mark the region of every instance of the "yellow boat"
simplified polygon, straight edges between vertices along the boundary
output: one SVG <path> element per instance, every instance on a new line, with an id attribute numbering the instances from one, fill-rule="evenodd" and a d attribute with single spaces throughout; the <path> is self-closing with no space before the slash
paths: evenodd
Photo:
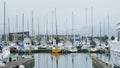
<path id="1" fill-rule="evenodd" d="M 62 51 L 60 47 L 61 46 L 56 46 L 52 49 L 52 53 L 61 53 Z"/>

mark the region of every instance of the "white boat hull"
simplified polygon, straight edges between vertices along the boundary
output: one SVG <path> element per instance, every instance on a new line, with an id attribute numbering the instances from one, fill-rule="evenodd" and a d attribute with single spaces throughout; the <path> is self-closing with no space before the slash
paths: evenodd
<path id="1" fill-rule="evenodd" d="M 69 46 L 67 50 L 68 53 L 74 53 L 78 52 L 78 49 L 74 46 Z"/>
<path id="2" fill-rule="evenodd" d="M 111 53 L 111 58 L 113 62 L 114 67 L 115 66 L 120 67 L 120 52 L 115 51 L 111 50 L 111 51 L 110 55 Z"/>
<path id="3" fill-rule="evenodd" d="M 113 63 L 113 65 L 118 66 L 116 67 L 120 67 L 120 43 L 116 41 L 112 41 L 111 43 L 110 41 L 110 51 L 111 59 Z"/>

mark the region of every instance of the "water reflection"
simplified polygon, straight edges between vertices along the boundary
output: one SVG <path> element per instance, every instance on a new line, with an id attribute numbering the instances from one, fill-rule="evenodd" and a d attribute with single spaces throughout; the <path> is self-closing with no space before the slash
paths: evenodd
<path id="1" fill-rule="evenodd" d="M 92 59 L 93 54 L 87 54 L 89 53 L 84 54 L 86 53 L 75 53 L 64 55 L 62 55 L 58 53 L 50 54 L 44 53 L 40 53 L 38 54 L 34 54 L 35 58 L 34 56 L 35 60 L 35 68 L 93 68 Z M 94 54 L 95 55 L 96 55 L 100 58 L 105 61 L 108 61 L 108 57 L 103 54 Z"/>
<path id="2" fill-rule="evenodd" d="M 25 56 L 29 57 L 34 56 L 35 66 L 34 68 L 94 68 L 93 65 L 92 60 L 92 56 L 97 56 L 102 60 L 106 62 L 109 62 L 110 61 L 110 57 L 106 56 L 108 55 L 102 54 L 96 54 L 92 53 L 94 54 L 86 53 L 73 53 L 65 55 L 63 55 L 59 53 L 52 53 L 54 54 L 46 53 L 37 53 L 33 54 L 29 54 L 31 55 L 23 54 L 22 55 L 16 54 L 12 54 L 11 56 L 16 60 L 18 60 L 14 58 L 18 56 L 20 57 Z"/>

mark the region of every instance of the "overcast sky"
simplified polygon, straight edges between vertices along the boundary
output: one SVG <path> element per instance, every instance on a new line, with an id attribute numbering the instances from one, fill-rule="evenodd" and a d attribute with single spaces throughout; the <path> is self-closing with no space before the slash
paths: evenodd
<path id="1" fill-rule="evenodd" d="M 104 33 L 104 29 L 105 31 L 105 34 L 109 33 L 106 31 L 108 30 L 107 21 L 108 21 L 107 18 L 108 13 L 109 13 L 110 29 L 110 35 L 116 35 L 115 30 L 116 25 L 119 21 L 120 17 L 120 0 L 5 0 L 6 4 L 6 23 L 8 23 L 7 21 L 8 15 L 10 18 L 10 23 L 11 25 L 10 32 L 16 32 L 16 15 L 18 15 L 19 21 L 19 28 L 18 26 L 19 31 L 22 31 L 22 13 L 24 13 L 25 17 L 25 23 L 24 27 L 26 32 L 28 29 L 27 23 L 29 20 L 29 30 L 31 33 L 31 13 L 33 10 L 34 20 L 34 34 L 37 34 L 38 32 L 38 24 L 37 20 L 39 15 L 40 33 L 40 34 L 44 34 L 46 31 L 46 23 L 48 18 L 48 33 L 51 34 L 52 32 L 52 9 L 54 12 L 54 8 L 56 8 L 56 12 L 58 25 L 58 34 L 66 34 L 66 21 L 67 23 L 68 34 L 73 34 L 71 33 L 72 29 L 71 20 L 72 12 L 74 12 L 74 32 L 77 34 L 85 35 L 86 34 L 85 29 L 86 29 L 85 18 L 86 20 L 85 13 L 85 12 L 86 7 L 88 11 L 87 12 L 88 16 L 87 17 L 87 35 L 91 35 L 91 8 L 93 5 L 93 18 L 94 30 L 94 35 L 99 35 L 100 31 L 99 32 L 100 25 L 99 25 L 101 21 L 102 25 L 102 36 Z M 3 13 L 4 11 L 4 0 L 0 0 L 0 33 L 3 33 L 3 29 L 4 17 Z M 54 24 L 54 32 L 53 32 L 55 35 L 55 21 Z M 104 22 L 105 24 L 105 29 L 104 28 Z M 6 24 L 6 30 L 7 28 L 8 30 L 7 26 Z M 7 30 L 5 31 L 8 32 Z M 54 17 L 54 14 L 53 15 Z"/>

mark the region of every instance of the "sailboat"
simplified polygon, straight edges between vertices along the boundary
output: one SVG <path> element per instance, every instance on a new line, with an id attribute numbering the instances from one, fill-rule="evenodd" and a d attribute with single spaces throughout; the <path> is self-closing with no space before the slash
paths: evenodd
<path id="1" fill-rule="evenodd" d="M 23 52 L 30 51 L 32 49 L 34 48 L 31 48 L 32 46 L 31 47 L 32 43 L 31 39 L 27 36 L 25 38 L 24 29 L 24 14 L 22 14 L 22 27 L 23 25 L 22 32 L 22 42 L 18 51 Z"/>
<path id="2" fill-rule="evenodd" d="M 38 21 L 37 19 L 38 25 L 38 35 L 36 35 L 36 40 L 35 38 L 34 45 L 36 46 L 31 46 L 35 49 L 33 50 L 38 50 L 39 44 L 40 46 L 40 42 L 39 31 L 39 15 L 38 17 Z M 28 29 L 28 31 L 29 31 L 29 30 Z"/>
<path id="3" fill-rule="evenodd" d="M 87 37 L 88 36 L 87 33 L 88 30 L 87 27 L 88 29 L 87 22 L 88 24 L 87 19 L 87 14 L 88 16 L 87 12 L 87 8 L 86 7 L 85 12 L 86 20 L 85 18 L 86 24 L 86 29 L 85 34 L 86 32 L 86 36 L 84 40 L 81 38 L 80 37 L 81 47 L 80 45 L 81 48 L 86 50 L 87 49 L 89 48 L 90 43 Z"/>
<path id="4" fill-rule="evenodd" d="M 58 41 L 58 37 L 57 33 L 58 35 L 57 30 L 57 19 L 56 12 L 56 8 L 55 10 L 55 16 L 56 28 L 56 39 L 54 39 L 53 44 L 54 42 L 52 49 L 52 53 L 61 53 L 62 51 L 62 45 L 57 44 L 59 43 Z"/>
<path id="5" fill-rule="evenodd" d="M 75 45 L 75 37 L 73 24 L 74 21 L 73 18 L 74 13 L 72 11 L 72 45 L 68 45 L 68 46 L 67 52 L 70 53 L 76 53 L 78 50 Z"/>
<path id="6" fill-rule="evenodd" d="M 99 51 L 99 49 L 96 45 L 96 41 L 95 43 L 96 40 L 94 40 L 93 33 L 93 7 L 91 7 L 91 21 L 92 29 L 91 27 L 92 30 L 91 31 L 92 35 L 91 33 L 91 38 L 90 47 L 88 49 L 89 52 L 95 52 Z M 101 30 L 101 23 L 100 25 L 100 32 Z"/>
<path id="7" fill-rule="evenodd" d="M 40 44 L 39 49 L 47 49 L 48 45 L 47 46 L 48 36 L 48 17 L 47 19 L 46 28 L 45 32 L 44 37 L 41 41 L 41 46 Z"/>
<path id="8" fill-rule="evenodd" d="M 110 49 L 110 45 L 108 43 L 110 42 L 109 33 L 110 28 L 109 23 L 110 25 L 109 20 L 109 12 L 107 17 L 108 19 L 108 41 L 105 42 L 105 46 L 106 44 L 105 49 L 108 50 Z"/>
<path id="9" fill-rule="evenodd" d="M 15 36 L 17 37 L 13 37 L 17 39 L 16 40 L 15 42 L 10 42 L 9 44 L 11 48 L 10 47 L 11 50 L 9 51 L 17 51 L 19 47 L 18 45 L 18 43 L 19 45 L 17 36 L 18 30 L 18 15 L 16 15 L 16 32 Z M 8 16 L 8 33 L 10 33 L 10 22 L 9 24 L 10 20 Z M 10 39 L 10 37 L 8 36 L 9 41 Z"/>
<path id="10" fill-rule="evenodd" d="M 10 47 L 9 46 L 4 46 L 4 45 L 3 46 L 0 46 L 0 66 L 5 66 L 5 64 L 3 64 L 8 62 L 8 60 L 10 55 L 10 49 L 9 49 Z M 7 36 L 5 35 L 5 23 L 6 23 L 6 17 L 5 16 L 6 13 L 5 13 L 5 2 L 4 2 L 4 36 Z M 5 41 L 7 41 L 7 39 L 6 40 L 4 39 Z M 3 62 L 5 62 L 3 63 Z"/>

